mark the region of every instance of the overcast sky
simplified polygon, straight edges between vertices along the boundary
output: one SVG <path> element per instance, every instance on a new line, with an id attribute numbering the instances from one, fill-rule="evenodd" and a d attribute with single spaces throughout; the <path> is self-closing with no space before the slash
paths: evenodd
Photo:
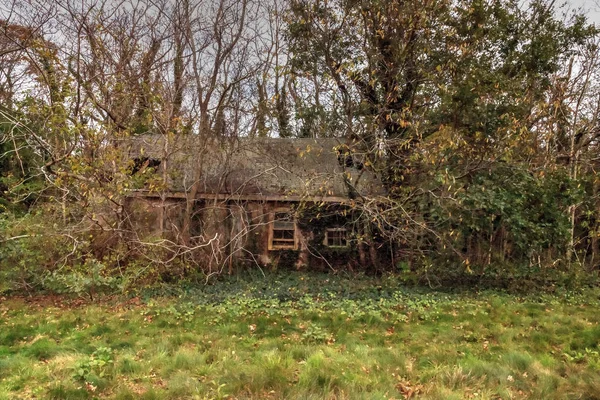
<path id="1" fill-rule="evenodd" d="M 589 17 L 589 21 L 593 22 L 597 25 L 600 25 L 600 1 L 592 0 L 570 0 L 568 1 L 574 8 L 581 8 L 586 12 Z"/>

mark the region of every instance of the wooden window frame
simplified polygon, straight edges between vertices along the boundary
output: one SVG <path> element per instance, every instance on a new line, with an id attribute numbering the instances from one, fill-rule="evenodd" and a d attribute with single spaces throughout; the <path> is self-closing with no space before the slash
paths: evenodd
<path id="1" fill-rule="evenodd" d="M 345 228 L 340 228 L 342 227 L 338 228 L 327 228 L 325 232 L 325 236 L 323 242 L 324 245 L 331 248 L 347 248 L 349 245 L 348 234 L 348 230 Z M 329 242 L 329 234 L 332 232 L 342 232 L 344 233 L 343 238 L 345 242 L 345 244 L 335 245 L 330 245 Z"/>
<path id="2" fill-rule="evenodd" d="M 288 208 L 279 208 L 270 213 L 269 233 L 268 242 L 268 250 L 298 250 L 299 244 L 299 239 L 298 230 L 296 218 L 291 214 L 291 210 Z M 289 231 L 292 229 L 279 229 L 275 227 L 277 214 L 281 214 L 285 213 L 291 216 L 293 225 L 293 239 L 288 242 L 290 244 L 277 244 L 278 239 L 275 239 L 275 235 L 274 232 L 278 230 L 285 231 Z"/>

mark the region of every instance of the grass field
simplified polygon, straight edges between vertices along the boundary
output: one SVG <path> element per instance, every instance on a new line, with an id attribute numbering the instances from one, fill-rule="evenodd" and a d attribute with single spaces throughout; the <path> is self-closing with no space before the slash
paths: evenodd
<path id="1" fill-rule="evenodd" d="M 590 289 L 578 294 L 530 295 L 525 297 L 493 292 L 444 293 L 403 288 L 388 280 L 337 278 L 328 275 L 291 275 L 240 281 L 233 280 L 161 296 L 142 295 L 132 298 L 103 298 L 94 304 L 57 297 L 0 298 L 0 399 L 218 399 L 222 398 L 291 399 L 389 399 L 393 398 L 446 399 L 480 398 L 495 399 L 600 399 L 600 311 L 598 291 Z"/>

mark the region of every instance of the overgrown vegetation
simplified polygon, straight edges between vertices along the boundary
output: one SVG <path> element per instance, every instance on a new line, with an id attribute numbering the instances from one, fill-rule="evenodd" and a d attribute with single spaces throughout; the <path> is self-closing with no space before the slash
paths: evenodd
<path id="1" fill-rule="evenodd" d="M 562 399 L 593 398 L 599 393 L 600 348 L 600 322 L 597 290 L 517 296 L 492 291 L 448 293 L 403 289 L 392 279 L 362 279 L 291 273 L 250 279 L 229 278 L 204 287 L 177 291 L 177 296 L 156 296 L 125 299 L 103 297 L 95 304 L 58 297 L 2 298 L 0 305 L 0 399 L 87 399 L 98 398 L 121 399 L 244 398 L 429 399 L 500 398 Z"/>
<path id="2" fill-rule="evenodd" d="M 248 267 L 231 261 L 242 252 L 255 267 L 295 265 L 298 252 L 285 250 L 266 261 L 257 256 L 255 232 L 269 222 L 232 214 L 233 194 L 241 188 L 228 188 L 221 203 L 212 206 L 230 213 L 212 225 L 226 226 L 231 236 L 201 230 L 198 206 L 212 162 L 207 153 L 229 149 L 241 138 L 339 138 L 338 155 L 348 201 L 345 218 L 321 214 L 321 220 L 351 227 L 352 246 L 347 250 L 326 248 L 318 242 L 324 231 L 314 230 L 313 246 L 318 260 L 307 268 L 374 273 L 399 272 L 409 280 L 434 286 L 465 283 L 509 287 L 523 281 L 532 287 L 596 285 L 600 261 L 600 134 L 600 33 L 581 11 L 566 11 L 551 0 L 512 0 L 426 1 L 422 4 L 396 0 L 211 0 L 126 2 L 127 7 L 104 0 L 88 2 L 6 0 L 0 10 L 0 293 L 46 290 L 84 294 L 93 299 L 95 293 L 174 281 L 201 280 Z M 128 207 L 137 189 L 160 200 L 150 233 L 139 221 L 145 212 Z M 167 172 L 177 143 L 189 152 L 182 187 L 175 193 Z M 151 157 L 126 147 L 159 136 L 163 146 Z M 365 170 L 374 177 L 382 193 L 360 193 L 355 184 Z M 291 194 L 315 199 L 316 191 Z M 298 209 L 309 210 L 320 205 L 299 203 Z M 166 199 L 173 193 L 180 203 L 177 207 Z M 310 178 L 305 186 L 325 188 Z M 267 167 L 256 176 L 270 175 Z"/>

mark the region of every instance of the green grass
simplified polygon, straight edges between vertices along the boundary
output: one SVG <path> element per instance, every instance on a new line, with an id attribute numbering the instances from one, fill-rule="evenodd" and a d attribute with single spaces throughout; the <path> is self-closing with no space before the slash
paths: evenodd
<path id="1" fill-rule="evenodd" d="M 600 311 L 598 291 L 590 289 L 578 294 L 532 295 L 525 297 L 493 292 L 444 293 L 403 288 L 391 280 L 370 278 L 355 279 L 292 274 L 247 280 L 232 279 L 208 286 L 188 288 L 170 296 L 146 295 L 140 302 L 105 297 L 99 304 L 83 304 L 63 298 L 0 298 L 0 399 L 217 399 L 222 398 L 253 399 L 390 399 L 394 398 L 451 399 L 475 398 L 494 399 L 600 399 Z"/>

